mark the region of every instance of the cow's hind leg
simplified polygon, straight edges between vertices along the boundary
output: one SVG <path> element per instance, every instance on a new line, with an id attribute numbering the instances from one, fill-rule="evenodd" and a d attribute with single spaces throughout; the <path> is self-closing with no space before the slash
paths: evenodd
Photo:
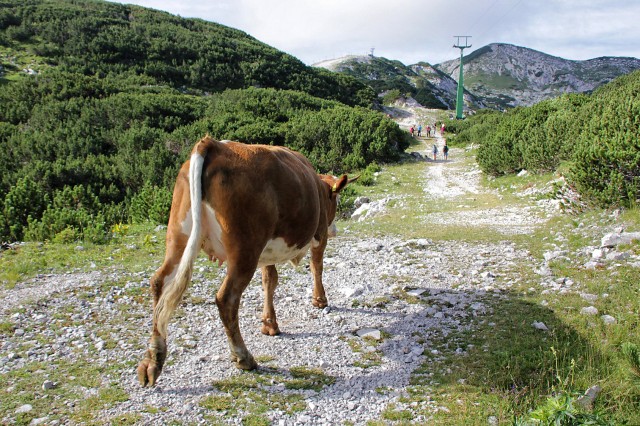
<path id="1" fill-rule="evenodd" d="M 171 314 L 181 299 L 187 284 L 191 276 L 191 266 L 180 277 L 176 276 L 179 262 L 184 251 L 184 237 L 175 238 L 167 238 L 173 243 L 167 245 L 167 252 L 163 264 L 156 272 L 150 280 L 151 291 L 153 298 L 153 321 L 151 337 L 143 359 L 139 364 L 137 370 L 138 379 L 142 386 L 154 386 L 162 371 L 167 356 L 166 331 L 168 318 Z M 174 293 L 166 302 L 162 297 L 165 292 Z M 164 313 L 159 320 L 158 313 L 159 302 Z"/>
<path id="2" fill-rule="evenodd" d="M 253 357 L 246 347 L 240 332 L 238 315 L 240 300 L 243 292 L 249 283 L 255 270 L 255 265 L 253 269 L 247 268 L 241 271 L 229 261 L 228 272 L 223 283 L 216 296 L 216 302 L 227 336 L 231 354 L 231 360 L 235 362 L 237 367 L 244 370 L 251 370 L 257 368 L 257 364 Z"/>
<path id="3" fill-rule="evenodd" d="M 264 297 L 264 303 L 262 319 L 263 324 L 261 330 L 263 334 L 272 336 L 280 334 L 280 331 L 276 319 L 276 315 L 273 300 L 274 294 L 278 281 L 278 276 L 277 271 L 274 265 L 270 265 L 262 268 L 262 282 Z"/>
<path id="4" fill-rule="evenodd" d="M 142 386 L 154 386 L 162 370 L 167 354 L 167 349 L 166 340 L 158 333 L 157 325 L 154 320 L 153 328 L 149 344 L 144 356 L 137 369 L 137 373 L 139 381 Z M 167 272 L 170 268 L 166 261 L 156 272 L 150 280 L 150 287 L 153 298 L 153 307 L 154 310 L 161 295 L 164 284 L 165 278 L 168 274 Z"/>

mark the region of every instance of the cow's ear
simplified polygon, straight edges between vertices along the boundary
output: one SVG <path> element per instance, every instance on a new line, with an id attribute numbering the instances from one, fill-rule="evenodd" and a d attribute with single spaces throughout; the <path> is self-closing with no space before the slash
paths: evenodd
<path id="1" fill-rule="evenodd" d="M 345 174 L 336 180 L 332 188 L 332 193 L 339 193 L 347 184 L 351 182 L 348 178 L 349 177 Z"/>

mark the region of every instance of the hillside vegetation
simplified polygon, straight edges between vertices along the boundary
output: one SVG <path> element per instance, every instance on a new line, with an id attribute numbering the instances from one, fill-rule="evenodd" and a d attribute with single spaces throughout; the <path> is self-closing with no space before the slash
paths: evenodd
<path id="1" fill-rule="evenodd" d="M 459 134 L 453 139 L 457 142 L 476 142 L 480 144 L 477 160 L 484 173 L 497 176 L 515 173 L 525 169 L 531 172 L 544 172 L 560 170 L 585 199 L 596 205 L 629 207 L 636 206 L 640 197 L 640 146 L 638 142 L 640 131 L 640 71 L 621 77 L 595 91 L 592 95 L 573 94 L 541 102 L 533 106 L 517 108 L 506 113 L 481 113 L 463 122 L 451 122 L 449 128 Z"/>
<path id="2" fill-rule="evenodd" d="M 208 133 L 216 138 L 289 146 L 306 154 L 320 171 L 343 172 L 361 168 L 370 163 L 396 160 L 409 142 L 396 124 L 370 107 L 374 98 L 373 91 L 353 78 L 307 67 L 296 59 L 259 42 L 239 31 L 199 20 L 181 18 L 139 7 L 119 5 L 100 1 L 12 1 L 0 1 L 0 56 L 5 73 L 0 82 L 0 167 L 0 240 L 45 239 L 103 241 L 110 236 L 113 224 L 144 221 L 166 222 L 173 182 L 178 169 L 195 141 Z"/>

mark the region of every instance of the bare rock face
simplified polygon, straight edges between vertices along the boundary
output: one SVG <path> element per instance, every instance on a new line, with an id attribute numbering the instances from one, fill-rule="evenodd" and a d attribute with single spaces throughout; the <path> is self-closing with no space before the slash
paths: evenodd
<path id="1" fill-rule="evenodd" d="M 465 89 L 482 99 L 491 107 L 511 107 L 532 105 L 542 100 L 559 96 L 564 93 L 581 93 L 590 91 L 618 77 L 640 68 L 640 60 L 635 58 L 619 57 L 603 57 L 581 61 L 575 61 L 549 55 L 532 49 L 508 44 L 493 43 L 472 52 L 464 58 Z M 435 68 L 445 73 L 457 81 L 459 70 L 459 58 L 438 64 Z"/>

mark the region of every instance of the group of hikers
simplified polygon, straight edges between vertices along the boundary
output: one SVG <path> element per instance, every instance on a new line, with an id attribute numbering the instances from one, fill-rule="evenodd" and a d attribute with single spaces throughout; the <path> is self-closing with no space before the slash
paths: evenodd
<path id="1" fill-rule="evenodd" d="M 421 124 L 416 125 L 412 125 L 409 130 L 411 137 L 421 137 L 423 128 Z M 434 122 L 433 127 L 431 125 L 427 125 L 425 129 L 426 133 L 425 134 L 426 137 L 435 137 L 437 129 L 438 128 L 437 123 Z M 444 122 L 442 122 L 440 128 L 441 136 L 444 136 L 445 131 L 446 127 Z"/>
<path id="2" fill-rule="evenodd" d="M 421 137 L 423 128 L 421 124 L 417 125 L 412 125 L 409 130 L 411 137 Z M 435 137 L 436 135 L 437 123 L 434 123 L 433 126 L 427 125 L 425 129 L 425 137 Z M 442 149 L 443 153 L 444 160 L 448 160 L 448 154 L 449 148 L 447 144 L 446 140 L 444 140 L 444 145 Z M 432 152 L 434 161 L 436 160 L 439 152 L 437 144 L 434 143 Z M 444 138 L 446 127 L 444 122 L 442 122 L 440 128 L 440 135 Z"/>

